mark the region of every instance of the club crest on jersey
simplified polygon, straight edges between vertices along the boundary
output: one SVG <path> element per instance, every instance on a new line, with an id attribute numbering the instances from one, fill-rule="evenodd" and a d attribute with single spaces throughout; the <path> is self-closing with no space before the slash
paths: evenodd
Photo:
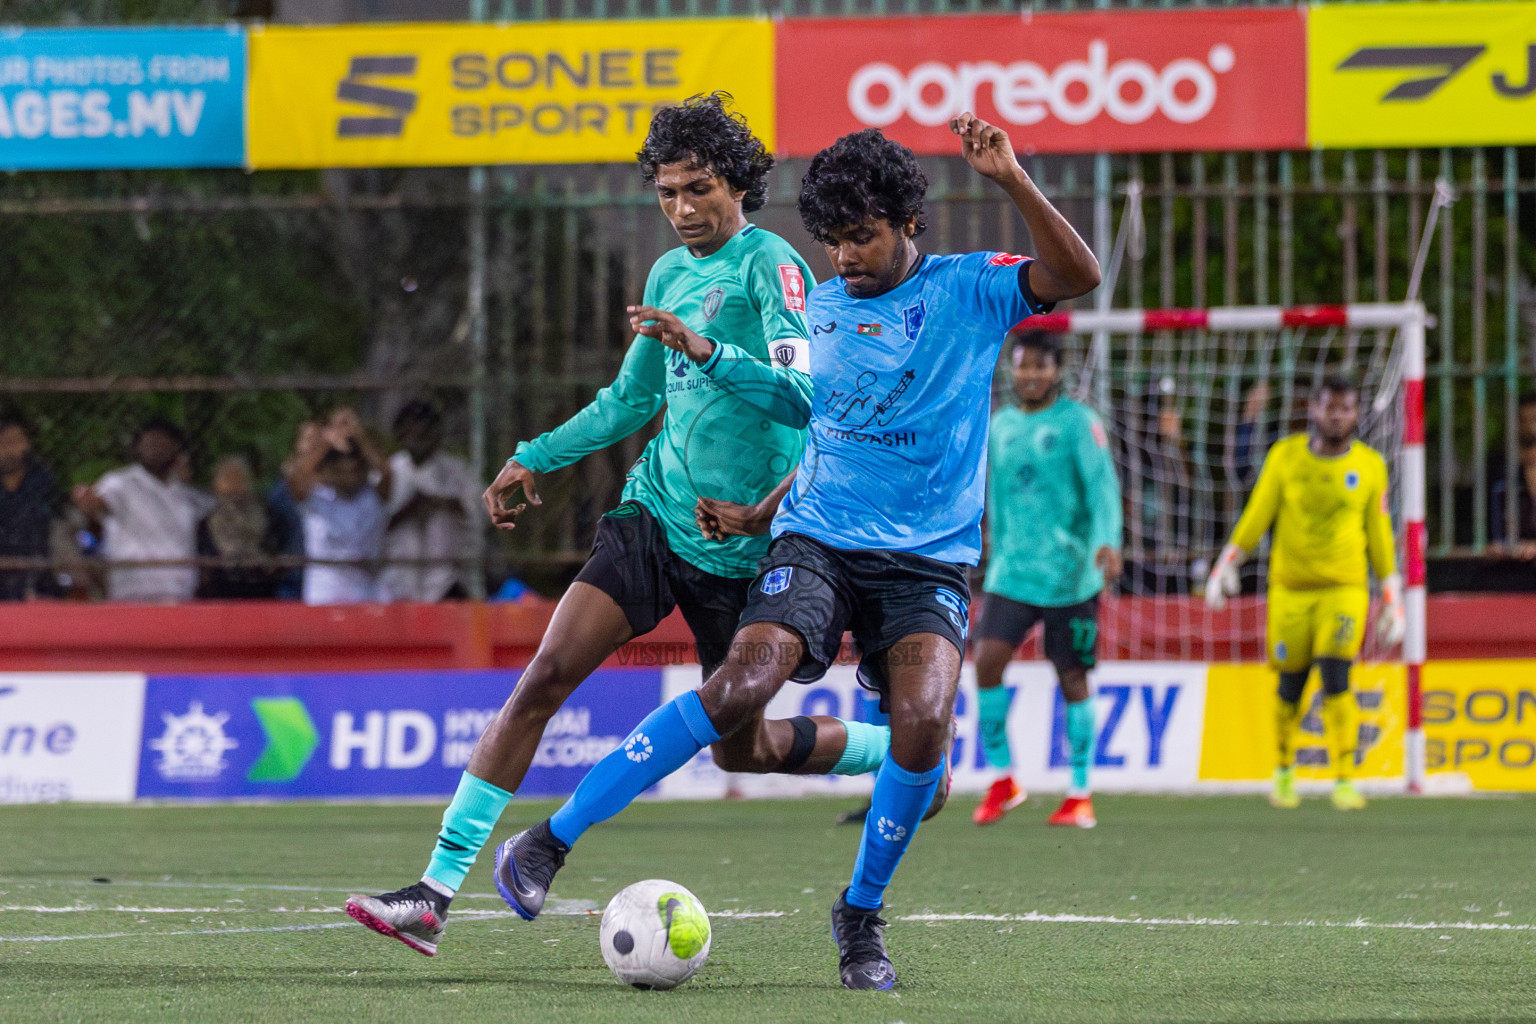
<path id="1" fill-rule="evenodd" d="M 925 320 L 925 304 L 920 301 L 917 305 L 906 307 L 902 313 L 905 334 L 909 341 L 916 341 Z"/>
<path id="2" fill-rule="evenodd" d="M 1344 483 L 1347 490 L 1354 490 L 1360 485 L 1360 474 L 1354 470 L 1348 470 L 1344 477 Z"/>
<path id="3" fill-rule="evenodd" d="M 856 333 L 859 335 L 880 336 L 882 332 L 883 325 L 879 323 L 862 323 L 857 325 Z"/>
<path id="4" fill-rule="evenodd" d="M 779 264 L 778 269 L 785 301 L 786 310 L 803 313 L 805 309 L 805 284 L 800 268 L 794 264 Z"/>
<path id="5" fill-rule="evenodd" d="M 1029 257 L 1004 253 L 999 253 L 987 261 L 992 265 L 1001 267 L 1008 266 L 1014 266 L 1026 261 Z"/>
<path id="6" fill-rule="evenodd" d="M 765 575 L 761 587 L 762 592 L 770 596 L 780 594 L 789 587 L 792 575 L 792 567 L 781 567 L 772 570 Z"/>
<path id="7" fill-rule="evenodd" d="M 724 297 L 724 290 L 718 287 L 712 289 L 705 295 L 702 306 L 702 314 L 706 322 L 712 322 L 720 311 Z"/>

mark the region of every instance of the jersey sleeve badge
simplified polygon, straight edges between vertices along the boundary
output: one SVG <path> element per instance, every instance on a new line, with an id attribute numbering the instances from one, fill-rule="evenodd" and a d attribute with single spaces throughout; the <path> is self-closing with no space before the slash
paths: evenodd
<path id="1" fill-rule="evenodd" d="M 998 253 L 988 261 L 990 265 L 1002 267 L 1013 266 L 1023 263 L 1030 257 L 1005 253 Z"/>
<path id="2" fill-rule="evenodd" d="M 1101 448 L 1107 448 L 1107 435 L 1103 425 L 1096 417 L 1090 421 L 1090 428 L 1092 436 L 1096 444 Z"/>
<path id="3" fill-rule="evenodd" d="M 778 264 L 778 269 L 786 310 L 794 312 L 804 313 L 806 309 L 805 300 L 805 286 L 803 276 L 798 264 Z"/>

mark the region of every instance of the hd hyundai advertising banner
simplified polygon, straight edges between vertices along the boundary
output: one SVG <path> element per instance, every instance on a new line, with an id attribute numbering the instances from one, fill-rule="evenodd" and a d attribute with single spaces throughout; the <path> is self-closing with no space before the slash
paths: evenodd
<path id="1" fill-rule="evenodd" d="M 137 781 L 140 798 L 331 798 L 448 795 L 454 791 L 478 738 L 511 693 L 520 673 L 505 670 L 251 676 L 152 676 L 148 681 Z M 520 793 L 532 796 L 569 794 L 591 765 L 607 753 L 660 701 L 660 671 L 615 670 L 596 672 L 574 692 L 547 727 Z"/>
<path id="2" fill-rule="evenodd" d="M 959 147 L 947 127 L 948 119 L 968 109 L 1008 130 L 1016 151 L 1039 153 L 1227 149 L 1293 149 L 1305 146 L 1305 28 L 1302 8 L 1082 13 L 1014 16 L 791 20 L 780 26 L 777 78 L 780 150 L 792 156 L 809 156 L 846 133 L 874 126 L 923 154 L 955 154 Z"/>
<path id="3" fill-rule="evenodd" d="M 244 162 L 245 34 L 238 29 L 10 29 L 0 30 L 0 170 L 121 168 L 238 167 Z"/>

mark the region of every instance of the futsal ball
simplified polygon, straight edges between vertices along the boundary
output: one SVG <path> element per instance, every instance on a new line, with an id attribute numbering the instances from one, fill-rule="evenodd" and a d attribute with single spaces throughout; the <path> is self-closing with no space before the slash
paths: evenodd
<path id="1" fill-rule="evenodd" d="M 600 939 L 604 960 L 620 981 L 641 989 L 671 989 L 692 977 L 707 959 L 712 934 L 707 913 L 696 897 L 686 888 L 666 880 L 652 879 L 632 884 L 615 895 L 606 908 L 601 922 Z"/>

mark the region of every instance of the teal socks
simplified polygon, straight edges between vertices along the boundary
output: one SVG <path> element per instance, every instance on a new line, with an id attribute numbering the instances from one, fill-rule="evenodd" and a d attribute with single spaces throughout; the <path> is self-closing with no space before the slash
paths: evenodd
<path id="1" fill-rule="evenodd" d="M 992 767 L 1002 770 L 1011 769 L 1011 752 L 1007 735 L 1006 723 L 1014 692 L 1012 688 L 1006 686 L 978 689 L 978 703 L 980 740 L 985 761 Z"/>
<path id="2" fill-rule="evenodd" d="M 456 793 L 443 816 L 441 829 L 423 881 L 435 884 L 430 887 L 449 897 L 459 889 L 478 854 L 485 844 L 512 794 L 465 772 L 461 777 Z"/>
<path id="3" fill-rule="evenodd" d="M 1070 755 L 1071 777 L 1071 796 L 1085 796 L 1089 794 L 1089 771 L 1095 734 L 1095 711 L 1092 696 L 1082 701 L 1066 703 L 1066 729 Z"/>
<path id="4" fill-rule="evenodd" d="M 878 770 L 887 753 L 890 743 L 890 730 L 888 726 L 843 720 L 847 735 L 845 750 L 832 770 L 832 774 L 845 775 L 861 775 Z"/>

